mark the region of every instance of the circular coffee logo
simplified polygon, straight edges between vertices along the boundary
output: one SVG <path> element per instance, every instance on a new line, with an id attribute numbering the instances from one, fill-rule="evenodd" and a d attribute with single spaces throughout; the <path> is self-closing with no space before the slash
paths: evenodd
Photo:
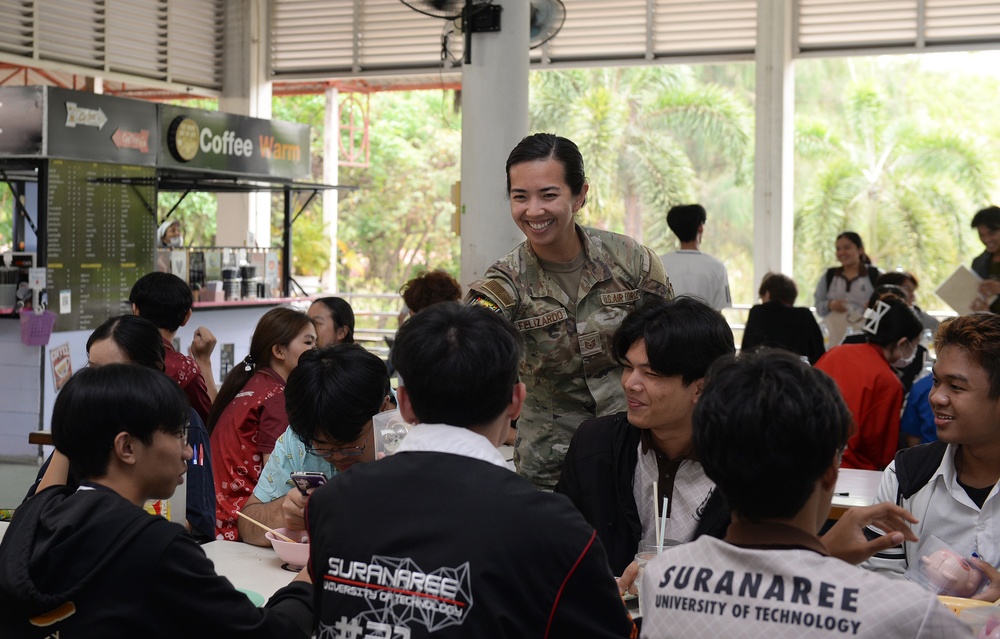
<path id="1" fill-rule="evenodd" d="M 192 118 L 185 116 L 179 116 L 171 123 L 168 133 L 168 147 L 172 155 L 177 159 L 183 162 L 188 162 L 195 157 L 199 149 L 199 126 Z"/>

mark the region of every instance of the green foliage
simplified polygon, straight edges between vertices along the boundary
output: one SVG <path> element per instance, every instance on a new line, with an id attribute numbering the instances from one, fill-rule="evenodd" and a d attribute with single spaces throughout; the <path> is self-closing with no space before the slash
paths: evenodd
<path id="1" fill-rule="evenodd" d="M 714 67 L 664 66 L 533 72 L 530 76 L 530 104 L 531 130 L 556 132 L 575 141 L 583 154 L 591 187 L 587 204 L 578 217 L 581 223 L 629 234 L 661 254 L 677 246 L 664 221 L 667 210 L 675 204 L 698 201 L 707 206 L 711 226 L 703 248 L 710 253 L 727 252 L 727 261 L 746 261 L 751 267 L 734 269 L 739 273 L 752 271 L 751 236 L 744 227 L 738 228 L 729 221 L 752 219 L 751 153 L 753 149 L 752 80 L 746 73 L 746 65 L 732 65 L 729 74 Z M 738 298 L 749 298 L 753 286 L 749 278 L 732 283 Z M 715 192 L 709 184 L 723 189 Z"/>
<path id="2" fill-rule="evenodd" d="M 182 198 L 183 192 L 159 192 L 158 197 L 158 219 L 161 224 L 165 220 L 166 215 L 170 213 L 170 219 L 180 220 L 185 246 L 211 246 L 215 245 L 217 205 L 217 199 L 214 193 L 192 191 Z"/>
<path id="3" fill-rule="evenodd" d="M 13 196 L 8 185 L 4 184 L 0 184 L 0 251 L 4 251 L 13 249 L 13 225 L 14 207 Z"/>
<path id="4" fill-rule="evenodd" d="M 439 268 L 458 275 L 459 240 L 450 227 L 455 208 L 451 200 L 451 186 L 460 179 L 461 136 L 459 119 L 451 112 L 450 104 L 454 98 L 451 92 L 376 93 L 371 99 L 371 167 L 341 169 L 341 183 L 359 186 L 358 190 L 341 194 L 338 240 L 340 264 L 338 279 L 341 290 L 394 291 L 421 270 Z"/>
<path id="5" fill-rule="evenodd" d="M 845 229 L 862 233 L 868 253 L 881 268 L 911 270 L 925 285 L 918 289 L 918 303 L 933 310 L 943 306 L 930 291 L 960 263 L 969 261 L 979 246 L 967 224 L 973 212 L 989 202 L 1000 172 L 986 140 L 996 140 L 996 128 L 967 116 L 981 109 L 979 95 L 995 95 L 997 80 L 925 71 L 916 57 L 814 60 L 797 62 L 797 77 L 807 81 L 797 86 L 796 161 L 795 274 L 803 290 L 808 290 L 826 267 L 835 264 L 834 237 Z M 955 93 L 969 97 L 969 102 L 953 100 Z M 824 86 L 815 85 L 816 77 L 824 79 Z"/>

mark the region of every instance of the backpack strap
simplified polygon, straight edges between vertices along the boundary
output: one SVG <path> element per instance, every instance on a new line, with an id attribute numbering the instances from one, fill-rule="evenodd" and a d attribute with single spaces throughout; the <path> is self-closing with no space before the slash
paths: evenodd
<path id="1" fill-rule="evenodd" d="M 835 275 L 836 268 L 827 268 L 825 275 L 826 287 L 828 291 L 831 285 Z"/>
<path id="2" fill-rule="evenodd" d="M 903 499 L 908 499 L 923 487 L 935 473 L 942 461 L 947 447 L 945 443 L 938 441 L 898 451 L 895 457 L 895 468 L 898 484 L 896 504 L 900 504 Z"/>

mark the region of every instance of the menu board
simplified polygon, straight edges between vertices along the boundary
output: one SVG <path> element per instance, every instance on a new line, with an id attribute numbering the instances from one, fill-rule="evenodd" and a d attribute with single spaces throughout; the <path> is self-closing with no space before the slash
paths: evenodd
<path id="1" fill-rule="evenodd" d="M 57 314 L 56 331 L 87 330 L 95 328 L 110 317 L 131 312 L 127 297 L 136 279 L 154 270 L 155 213 L 148 208 L 156 206 L 156 191 L 150 180 L 155 176 L 155 168 L 67 160 L 49 160 L 47 168 L 47 292 L 51 310 Z M 147 184 L 108 183 L 95 180 L 147 178 Z"/>

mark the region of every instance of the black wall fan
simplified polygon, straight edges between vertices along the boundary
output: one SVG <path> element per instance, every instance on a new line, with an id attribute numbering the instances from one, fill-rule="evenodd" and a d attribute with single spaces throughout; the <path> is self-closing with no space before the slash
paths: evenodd
<path id="1" fill-rule="evenodd" d="M 417 12 L 428 16 L 445 20 L 460 20 L 460 28 L 465 33 L 464 56 L 464 64 L 471 64 L 472 33 L 485 32 L 494 32 L 500 30 L 500 14 L 502 10 L 501 6 L 492 4 L 492 0 L 400 0 L 404 5 Z"/>
<path id="2" fill-rule="evenodd" d="M 501 6 L 492 4 L 492 0 L 400 0 L 404 5 L 422 14 L 439 19 L 460 21 L 460 28 L 465 35 L 465 49 L 464 64 L 471 64 L 471 33 L 499 31 Z M 566 9 L 562 0 L 530 0 L 529 48 L 534 49 L 551 40 L 562 29 L 566 16 Z"/>

